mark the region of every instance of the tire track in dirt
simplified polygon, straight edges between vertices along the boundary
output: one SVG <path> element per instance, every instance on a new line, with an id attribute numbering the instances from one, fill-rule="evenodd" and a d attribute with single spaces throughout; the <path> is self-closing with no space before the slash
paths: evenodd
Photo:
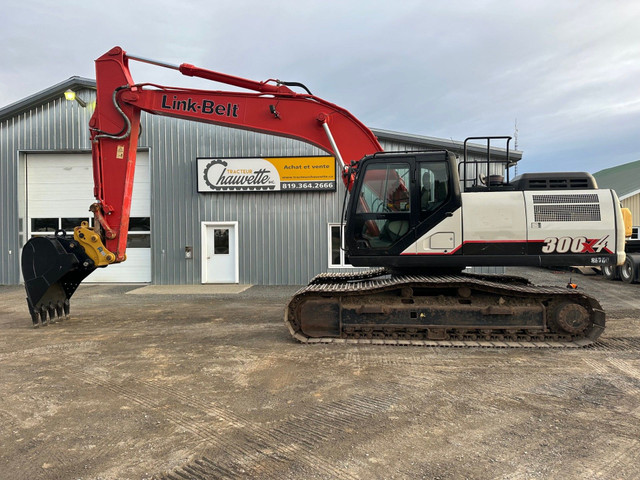
<path id="1" fill-rule="evenodd" d="M 257 433 L 256 437 L 259 441 L 255 443 L 258 454 L 249 455 L 240 464 L 234 459 L 230 462 L 224 460 L 218 463 L 197 458 L 159 478 L 168 479 L 179 478 L 192 478 L 184 475 L 202 474 L 193 478 L 206 478 L 226 472 L 221 478 L 301 478 L 299 473 L 285 471 L 291 467 L 297 465 L 302 467 L 312 475 L 324 475 L 328 478 L 353 478 L 349 473 L 337 468 L 324 458 L 317 455 L 314 450 L 326 443 L 334 441 L 345 436 L 361 422 L 367 422 L 377 415 L 388 411 L 398 399 L 394 397 L 370 397 L 363 395 L 356 395 L 342 401 L 320 404 L 305 411 L 303 415 L 298 414 L 291 416 L 284 422 L 271 428 L 258 428 L 254 425 L 251 433 Z M 195 401 L 202 408 L 210 408 L 210 404 Z"/>
<path id="2" fill-rule="evenodd" d="M 27 348 L 18 350 L 4 352 L 0 352 L 0 361 L 5 361 L 17 357 L 45 357 L 61 353 L 85 353 L 89 351 L 95 351 L 98 344 L 98 342 L 94 340 L 87 341 L 69 342 L 49 345 L 38 347 Z"/>
<path id="3" fill-rule="evenodd" d="M 70 468 L 74 473 L 70 476 L 77 476 L 78 466 L 84 466 L 85 469 L 92 464 L 107 464 L 113 460 L 114 451 L 122 445 L 131 444 L 131 439 L 125 432 L 115 427 L 107 434 L 92 436 L 90 443 L 72 451 L 61 451 L 55 441 L 38 437 L 30 440 L 29 451 L 26 455 L 12 461 L 11 471 L 20 472 L 21 476 L 15 478 L 22 478 L 30 480 L 43 478 L 70 478 L 66 473 Z M 124 398 L 132 404 L 140 406 L 142 410 L 155 412 L 161 409 L 163 405 L 162 401 L 139 393 L 136 387 L 128 388 L 120 386 L 96 376 L 94 371 L 92 374 L 65 369 L 64 373 L 69 377 L 73 377 L 86 385 L 109 391 Z M 183 419 L 177 408 L 168 415 L 170 422 L 195 436 L 208 439 L 212 433 Z M 165 413 L 161 414 L 166 417 Z"/>
<path id="4" fill-rule="evenodd" d="M 159 477 L 168 480 L 187 478 L 209 478 L 216 475 L 225 478 L 300 478 L 300 472 L 285 470 L 293 468 L 302 468 L 311 476 L 323 475 L 327 478 L 353 478 L 350 473 L 336 467 L 326 459 L 317 455 L 314 450 L 326 443 L 334 441 L 347 435 L 363 422 L 368 422 L 377 415 L 386 413 L 399 401 L 397 388 L 392 386 L 376 390 L 376 396 L 356 395 L 344 400 L 317 405 L 307 410 L 302 414 L 295 414 L 276 426 L 264 428 L 253 426 L 252 431 L 260 441 L 255 444 L 258 450 L 257 455 L 250 455 L 239 464 L 237 460 L 213 462 L 205 456 L 198 458 Z M 195 403 L 201 408 L 211 408 L 210 404 L 196 400 Z M 162 390 L 175 390 L 170 387 Z M 180 392 L 173 392 L 180 396 Z"/>
<path id="5" fill-rule="evenodd" d="M 21 455 L 7 459 L 6 470 L 14 473 L 13 479 L 56 479 L 73 477 L 78 468 L 88 468 L 92 464 L 108 463 L 112 457 L 112 453 L 118 445 L 127 443 L 130 439 L 125 433 L 116 429 L 116 434 L 111 436 L 89 435 L 89 443 L 73 450 L 61 450 L 58 441 L 64 436 L 64 432 L 47 430 L 37 426 L 28 427 L 35 434 L 31 438 L 25 437 Z M 37 347 L 14 352 L 20 356 L 39 355 L 43 358 L 51 358 L 51 354 L 64 352 L 87 353 L 87 346 L 94 347 L 97 342 L 69 342 L 61 344 L 56 344 L 45 347 Z M 44 418 L 58 413 L 63 406 L 57 399 L 57 395 L 41 397 L 29 399 L 35 404 L 39 404 L 40 409 L 52 402 L 53 414 L 47 410 L 42 414 Z M 46 373 L 69 378 L 67 366 L 56 362 L 50 362 L 46 364 Z M 11 414 L 17 431 L 22 428 Z M 29 430 L 22 430 L 21 435 L 26 436 Z"/>
<path id="6" fill-rule="evenodd" d="M 594 345 L 586 348 L 591 350 L 598 351 L 633 352 L 640 352 L 640 337 L 606 337 L 604 338 L 600 338 Z"/>
<path id="7" fill-rule="evenodd" d="M 79 478 L 78 472 L 89 471 L 92 465 L 108 464 L 113 458 L 113 453 L 118 445 L 130 442 L 130 438 L 122 433 L 115 436 L 103 437 L 101 440 L 73 451 L 61 449 L 56 439 L 57 435 L 53 434 L 48 438 L 37 437 L 28 441 L 24 448 L 29 451 L 11 460 L 5 465 L 6 471 L 13 472 L 11 479 L 16 480 L 56 479 Z"/>
<path id="8" fill-rule="evenodd" d="M 582 361 L 590 367 L 597 373 L 602 375 L 610 373 L 610 372 L 609 368 L 600 361 L 597 360 L 592 358 L 583 358 Z"/>
<path id="9" fill-rule="evenodd" d="M 608 363 L 632 378 L 636 379 L 640 379 L 640 369 L 631 365 L 627 362 L 621 359 L 612 359 L 607 359 Z"/>
<path id="10" fill-rule="evenodd" d="M 591 358 L 583 359 L 583 362 L 590 366 L 594 371 L 601 375 L 621 377 L 620 372 L 623 373 L 621 381 L 615 381 L 616 387 L 621 389 L 626 395 L 633 397 L 640 397 L 640 369 L 636 368 L 625 361 L 620 359 L 614 359 L 608 358 L 604 360 L 606 363 Z"/>
<path id="11" fill-rule="evenodd" d="M 83 373 L 75 374 L 87 383 L 110 391 L 147 410 L 156 412 L 169 422 L 198 438 L 197 446 L 217 452 L 217 457 L 224 459 L 217 466 L 223 471 L 233 472 L 235 476 L 242 475 L 258 478 L 282 478 L 283 463 L 291 464 L 294 460 L 302 463 L 307 469 L 332 478 L 352 478 L 326 460 L 312 452 L 308 452 L 301 441 L 308 430 L 308 423 L 291 431 L 265 428 L 208 402 L 203 402 L 186 395 L 175 388 L 158 385 L 152 382 L 135 380 L 131 388 L 100 380 Z M 170 412 L 162 408 L 166 403 L 162 396 L 169 396 L 181 403 L 180 408 L 172 407 Z M 187 469 L 200 470 L 214 463 L 210 461 L 193 467 L 192 462 L 186 465 Z M 322 434 L 315 434 L 319 437 L 309 445 L 315 446 L 327 436 Z M 182 475 L 180 468 L 168 475 Z M 362 402 L 355 401 L 354 406 L 362 405 Z M 191 475 L 184 469 L 183 474 Z"/>
<path id="12" fill-rule="evenodd" d="M 608 458 L 604 459 L 604 463 L 601 467 L 593 469 L 593 478 L 598 478 L 606 480 L 616 478 L 637 478 L 638 474 L 638 465 L 640 465 L 640 441 L 636 440 L 623 439 L 623 443 L 615 454 Z"/>

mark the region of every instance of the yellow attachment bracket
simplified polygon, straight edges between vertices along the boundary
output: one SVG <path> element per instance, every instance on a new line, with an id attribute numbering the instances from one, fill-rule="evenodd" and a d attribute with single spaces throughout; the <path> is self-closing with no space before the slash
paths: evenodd
<path id="1" fill-rule="evenodd" d="M 88 226 L 88 222 L 84 221 L 80 226 L 74 228 L 74 239 L 84 248 L 85 252 L 94 262 L 96 267 L 105 266 L 115 262 L 116 256 L 105 247 L 100 237 L 93 229 Z"/>

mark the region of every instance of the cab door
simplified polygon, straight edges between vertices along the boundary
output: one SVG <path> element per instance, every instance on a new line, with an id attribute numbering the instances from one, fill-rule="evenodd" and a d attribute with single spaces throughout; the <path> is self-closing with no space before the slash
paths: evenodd
<path id="1" fill-rule="evenodd" d="M 405 254 L 429 255 L 436 254 L 445 254 L 449 255 L 457 251 L 462 241 L 462 221 L 461 200 L 457 178 L 452 170 L 454 164 L 450 158 L 432 156 L 423 158 L 416 162 L 417 190 L 416 209 L 418 213 L 418 223 L 416 227 L 416 236 L 418 240 Z"/>
<path id="2" fill-rule="evenodd" d="M 415 240 L 414 228 L 417 217 L 414 192 L 415 186 L 415 163 L 414 158 L 403 157 L 397 160 L 393 158 L 363 162 L 364 170 L 351 195 L 347 228 L 347 243 L 350 255 L 392 255 L 400 251 Z"/>

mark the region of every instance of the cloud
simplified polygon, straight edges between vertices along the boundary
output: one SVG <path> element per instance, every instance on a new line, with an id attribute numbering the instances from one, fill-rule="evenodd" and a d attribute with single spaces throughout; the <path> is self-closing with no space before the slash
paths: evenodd
<path id="1" fill-rule="evenodd" d="M 93 77 L 93 60 L 116 44 L 139 55 L 175 63 L 184 62 L 258 80 L 276 78 L 303 82 L 317 95 L 347 108 L 370 127 L 455 139 L 484 134 L 499 135 L 512 133 L 517 118 L 520 147 L 525 153 L 522 167 L 529 169 L 597 169 L 640 158 L 640 137 L 634 127 L 640 123 L 640 28 L 640 4 L 632 1 L 594 2 L 565 2 L 439 1 L 283 1 L 267 4 L 255 1 L 155 1 L 127 2 L 117 0 L 99 5 L 77 1 L 13 3 L 4 7 L 0 23 L 7 43 L 0 53 L 3 69 L 0 73 L 0 105 L 11 103 L 73 75 Z M 132 68 L 135 80 L 202 88 L 221 88 L 201 80 L 181 77 L 177 72 L 136 64 Z"/>

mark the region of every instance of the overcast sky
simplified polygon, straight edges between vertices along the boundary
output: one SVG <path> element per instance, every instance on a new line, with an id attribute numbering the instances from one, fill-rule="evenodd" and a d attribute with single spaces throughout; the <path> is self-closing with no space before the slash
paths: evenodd
<path id="1" fill-rule="evenodd" d="M 480 1 L 430 0 L 408 1 L 259 1 L 225 0 L 83 1 L 5 0 L 0 18 L 3 46 L 0 50 L 0 106 L 6 106 L 73 76 L 94 78 L 93 60 L 117 44 L 133 54 L 178 64 L 183 62 L 257 80 L 274 78 L 305 83 L 314 94 L 343 106 L 370 127 L 459 140 L 468 136 L 513 134 L 517 120 L 518 148 L 525 153 L 518 172 L 531 171 L 583 170 L 591 172 L 640 159 L 640 1 L 612 1 Z M 132 67 L 134 79 L 175 86 L 204 86 L 200 81 L 183 77 L 177 72 L 145 66 Z"/>

